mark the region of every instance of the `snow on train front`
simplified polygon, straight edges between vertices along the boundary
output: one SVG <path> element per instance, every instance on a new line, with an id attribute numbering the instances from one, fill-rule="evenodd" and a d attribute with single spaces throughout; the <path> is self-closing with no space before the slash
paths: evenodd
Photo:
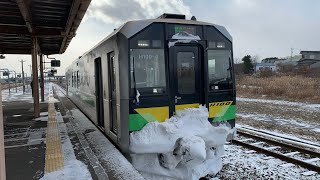
<path id="1" fill-rule="evenodd" d="M 208 119 L 208 109 L 200 104 L 199 108 L 190 108 L 178 111 L 174 116 L 162 123 L 156 121 L 147 124 L 142 130 L 130 133 L 130 148 L 133 166 L 139 171 L 148 179 L 185 179 L 196 180 L 202 177 L 215 175 L 222 169 L 222 161 L 221 157 L 224 152 L 224 143 L 235 134 L 235 128 L 230 128 L 227 123 L 216 127 L 211 125 Z"/>

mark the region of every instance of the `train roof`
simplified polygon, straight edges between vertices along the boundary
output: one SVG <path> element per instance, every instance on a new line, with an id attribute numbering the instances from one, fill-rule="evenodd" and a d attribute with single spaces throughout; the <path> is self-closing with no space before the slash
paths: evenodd
<path id="1" fill-rule="evenodd" d="M 82 56 L 86 55 L 87 54 L 107 40 L 115 35 L 120 32 L 121 33 L 128 38 L 132 37 L 133 36 L 148 26 L 153 23 L 169 23 L 182 24 L 199 25 L 203 25 L 212 26 L 214 27 L 229 40 L 232 42 L 232 37 L 226 29 L 225 27 L 218 25 L 206 22 L 205 22 L 194 20 L 177 19 L 171 18 L 173 19 L 167 18 L 158 18 L 154 19 L 149 19 L 139 20 L 129 21 L 125 23 L 115 30 L 95 46 L 88 51 L 83 54 Z"/>

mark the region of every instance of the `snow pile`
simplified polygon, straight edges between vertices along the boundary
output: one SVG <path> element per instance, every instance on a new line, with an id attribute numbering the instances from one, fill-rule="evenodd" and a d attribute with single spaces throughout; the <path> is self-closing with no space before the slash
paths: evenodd
<path id="1" fill-rule="evenodd" d="M 236 131 L 224 125 L 217 127 L 212 126 L 208 120 L 208 112 L 207 108 L 201 106 L 198 108 L 190 108 L 179 111 L 177 111 L 176 115 L 162 123 L 156 122 L 149 123 L 141 130 L 130 134 L 130 149 L 134 154 L 131 155 L 133 164 L 136 169 L 149 178 L 157 176 L 157 179 L 198 179 L 207 175 L 214 175 L 220 171 L 222 167 L 221 157 L 224 151 L 224 145 L 228 137 Z"/>

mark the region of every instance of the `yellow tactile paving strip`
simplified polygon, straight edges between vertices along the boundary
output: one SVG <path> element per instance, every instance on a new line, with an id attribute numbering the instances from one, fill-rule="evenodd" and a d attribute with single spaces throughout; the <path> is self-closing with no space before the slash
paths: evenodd
<path id="1" fill-rule="evenodd" d="M 48 173 L 55 171 L 62 168 L 64 165 L 64 158 L 61 145 L 61 141 L 58 127 L 58 123 L 56 117 L 56 113 L 53 101 L 54 98 L 51 96 L 49 97 L 48 116 L 47 132 L 46 141 L 46 145 L 45 166 L 45 172 Z"/>

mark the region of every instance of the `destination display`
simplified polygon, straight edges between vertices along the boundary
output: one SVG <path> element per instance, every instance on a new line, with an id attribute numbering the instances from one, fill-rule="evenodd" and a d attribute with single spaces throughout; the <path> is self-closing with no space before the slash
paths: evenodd
<path id="1" fill-rule="evenodd" d="M 196 32 L 196 27 L 194 26 L 187 26 L 175 25 L 174 30 L 175 30 L 175 34 L 181 33 L 185 33 L 184 32 L 189 34 L 196 35 L 197 35 Z"/>

